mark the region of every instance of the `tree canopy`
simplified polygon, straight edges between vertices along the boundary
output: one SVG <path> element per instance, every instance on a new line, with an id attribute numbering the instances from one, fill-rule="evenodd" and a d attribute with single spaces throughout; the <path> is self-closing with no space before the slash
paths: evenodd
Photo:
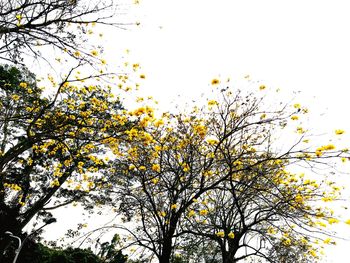
<path id="1" fill-rule="evenodd" d="M 85 262 L 98 263 L 153 262 L 168 263 L 195 262 L 230 263 L 246 260 L 258 260 L 262 262 L 310 262 L 318 260 L 324 246 L 336 243 L 327 227 L 341 221 L 328 203 L 340 198 L 341 188 L 329 177 L 334 171 L 334 162 L 349 160 L 349 150 L 330 142 L 320 145 L 310 143 L 312 137 L 301 121 L 309 110 L 298 103 L 276 102 L 276 94 L 268 94 L 263 84 L 251 92 L 232 88 L 217 79 L 212 79 L 215 97 L 191 108 L 159 114 L 145 99 L 137 98 L 144 105 L 126 110 L 117 94 L 121 90 L 130 91 L 127 73 L 101 82 L 101 77 L 107 75 L 100 66 L 107 63 L 98 56 L 104 48 L 95 41 L 88 41 L 97 24 L 121 26 L 111 20 L 119 12 L 114 0 L 40 0 L 0 1 L 0 59 L 11 64 L 0 67 L 0 261 L 11 262 L 15 252 L 14 235 L 28 241 L 18 261 L 23 261 L 33 256 L 33 262 Z M 121 236 L 115 235 L 111 242 L 96 241 L 95 247 L 99 249 L 95 255 L 90 249 L 71 248 L 63 249 L 48 248 L 34 241 L 41 232 L 23 233 L 23 228 L 35 219 L 36 223 L 53 221 L 52 210 L 77 202 L 90 212 L 102 204 L 113 209 L 122 220 L 101 228 L 110 232 L 115 227 Z M 47 80 L 39 79 L 24 66 L 26 57 L 50 60 L 44 53 L 49 49 L 58 50 L 63 59 L 55 57 L 61 67 L 68 65 L 67 74 L 57 81 L 50 74 Z M 94 74 L 84 75 L 79 71 L 86 63 L 97 69 Z M 69 67 L 68 58 L 72 58 L 77 66 Z M 136 72 L 140 65 L 135 63 L 129 68 Z M 333 136 L 340 136 L 345 131 L 338 129 Z M 125 251 L 135 260 L 126 258 Z M 321 168 L 324 174 L 317 173 Z"/>
<path id="2" fill-rule="evenodd" d="M 321 235 L 314 234 L 315 232 L 326 233 L 323 228 L 327 222 L 331 224 L 338 221 L 325 202 L 337 199 L 340 189 L 332 180 L 313 178 L 312 169 L 320 165 L 328 167 L 330 158 L 345 158 L 348 149 L 336 150 L 333 143 L 314 148 L 308 145 L 307 132 L 299 126 L 299 120 L 309 111 L 297 103 L 293 105 L 279 104 L 271 106 L 266 96 L 226 88 L 216 90 L 219 95 L 217 100 L 209 100 L 206 107 L 196 107 L 189 113 L 170 114 L 166 113 L 161 117 L 144 120 L 143 128 L 135 127 L 128 132 L 128 141 L 124 146 L 127 153 L 115 160 L 117 173 L 115 187 L 115 202 L 124 216 L 124 220 L 133 222 L 134 227 L 120 225 L 132 241 L 128 245 L 137 247 L 155 257 L 162 263 L 170 262 L 176 253 L 183 253 L 190 240 L 195 244 L 199 242 L 211 242 L 217 246 L 221 254 L 222 262 L 233 262 L 252 256 L 260 257 L 271 262 L 286 262 L 286 253 L 296 249 L 293 257 L 289 255 L 288 263 L 296 259 L 307 262 L 317 257 L 318 242 L 330 243 Z M 279 146 L 278 135 L 285 131 L 291 135 L 283 148 Z M 304 173 L 292 173 L 291 168 L 300 165 L 304 166 Z M 265 245 L 255 245 L 258 239 Z M 261 93 L 266 87 L 262 86 Z"/>
<path id="3" fill-rule="evenodd" d="M 104 203 L 107 199 L 107 195 L 103 195 L 103 189 L 108 189 L 109 185 L 108 177 L 113 172 L 110 167 L 110 161 L 105 153 L 107 145 L 115 145 L 125 137 L 125 132 L 137 124 L 137 118 L 129 120 L 118 98 L 113 95 L 110 87 L 98 86 L 77 86 L 69 82 L 61 83 L 52 96 L 44 94 L 42 89 L 37 86 L 34 76 L 25 69 L 21 70 L 10 66 L 0 66 L 1 81 L 0 86 L 0 109 L 2 113 L 0 120 L 0 205 L 1 209 L 0 218 L 1 225 L 0 229 L 1 237 L 7 230 L 19 235 L 21 230 L 34 216 L 39 215 L 45 218 L 50 217 L 50 210 L 79 200 L 91 209 L 96 202 Z"/>

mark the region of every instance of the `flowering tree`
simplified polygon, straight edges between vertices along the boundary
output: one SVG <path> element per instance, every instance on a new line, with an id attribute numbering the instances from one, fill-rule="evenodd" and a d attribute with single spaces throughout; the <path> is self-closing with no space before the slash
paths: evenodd
<path id="1" fill-rule="evenodd" d="M 282 104 L 269 105 L 267 97 L 254 95 L 222 88 L 219 99 L 208 101 L 208 107 L 196 108 L 188 114 L 165 114 L 159 119 L 150 116 L 142 120 L 143 129 L 135 128 L 128 132 L 129 142 L 123 146 L 127 153 L 116 160 L 116 168 L 119 172 L 118 185 L 115 190 L 118 195 L 119 208 L 124 215 L 126 221 L 134 219 L 136 228 L 119 226 L 129 233 L 134 245 L 147 250 L 162 263 L 168 263 L 175 251 L 181 251 L 185 245 L 182 237 L 189 234 L 215 241 L 221 249 L 223 262 L 235 262 L 250 255 L 255 255 L 267 258 L 267 254 L 258 247 L 253 247 L 247 240 L 252 237 L 266 238 L 273 250 L 273 254 L 277 261 L 281 259 L 277 247 L 298 245 L 301 241 L 305 246 L 304 252 L 316 258 L 316 253 L 309 241 L 312 237 L 301 239 L 303 231 L 317 230 L 318 218 L 333 220 L 330 211 L 319 207 L 313 202 L 323 198 L 328 202 L 336 197 L 337 187 L 322 188 L 318 182 L 291 173 L 286 170 L 289 165 L 306 164 L 311 168 L 322 163 L 327 164 L 329 158 L 345 156 L 346 151 L 336 151 L 334 146 L 330 144 L 315 149 L 305 146 L 307 141 L 305 133 L 301 127 L 295 127 L 296 133 L 292 131 L 293 137 L 287 130 L 308 110 L 297 104 L 290 106 Z M 281 148 L 274 140 L 284 129 L 289 136 L 288 144 Z M 243 255 L 239 254 L 243 247 L 249 247 L 249 252 Z M 293 231 L 292 223 L 298 227 Z M 279 233 L 272 237 L 274 231 Z M 262 91 L 266 88 L 261 86 Z"/>
<path id="2" fill-rule="evenodd" d="M 237 173 L 204 196 L 205 202 L 198 204 L 197 208 L 200 212 L 192 217 L 188 217 L 187 233 L 193 236 L 205 238 L 217 243 L 217 247 L 221 250 L 222 262 L 234 262 L 254 255 L 265 259 L 269 262 L 309 262 L 318 257 L 316 251 L 322 247 L 316 245 L 324 242 L 331 242 L 324 227 L 326 223 L 334 224 L 337 220 L 322 202 L 332 200 L 338 196 L 340 188 L 335 186 L 333 182 L 324 182 L 320 184 L 313 180 L 307 179 L 304 174 L 294 174 L 287 172 L 281 161 L 277 160 L 261 164 L 254 168 Z M 315 230 L 325 235 L 315 235 Z"/>
<path id="3" fill-rule="evenodd" d="M 1 256 L 6 242 L 2 242 L 6 231 L 19 235 L 22 229 L 34 216 L 38 215 L 43 218 L 51 217 L 49 211 L 58 207 L 77 201 L 86 204 L 87 208 L 92 208 L 95 201 L 101 203 L 108 200 L 103 190 L 109 187 L 108 178 L 112 171 L 109 164 L 109 160 L 105 153 L 108 145 L 117 145 L 119 140 L 122 140 L 126 131 L 137 123 L 137 119 L 129 120 L 118 98 L 111 93 L 111 88 L 97 85 L 83 85 L 79 82 L 69 81 L 69 74 L 65 82 L 58 84 L 51 78 L 52 83 L 56 88 L 52 96 L 45 95 L 42 89 L 38 87 L 34 75 L 25 70 L 7 66 L 0 66 L 0 129 L 0 224 Z"/>
<path id="4" fill-rule="evenodd" d="M 35 57 L 45 58 L 40 51 L 44 46 L 54 47 L 65 52 L 72 57 L 79 59 L 87 60 L 93 57 L 86 45 L 87 36 L 91 35 L 93 31 L 92 27 L 96 24 L 106 24 L 120 26 L 110 20 L 116 13 L 116 6 L 113 0 L 104 1 L 104 0 L 89 1 L 71 0 L 47 0 L 43 1 L 25 0 L 17 0 L 15 1 L 1 1 L 0 6 L 0 58 L 17 63 L 22 63 L 24 55 L 31 55 Z"/>

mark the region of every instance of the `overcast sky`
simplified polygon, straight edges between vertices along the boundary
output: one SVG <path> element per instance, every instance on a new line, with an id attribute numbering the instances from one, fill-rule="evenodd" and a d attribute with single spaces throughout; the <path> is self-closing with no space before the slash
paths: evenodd
<path id="1" fill-rule="evenodd" d="M 321 133 L 340 128 L 350 131 L 350 124 L 348 120 L 348 107 L 350 84 L 350 30 L 349 0 L 295 0 L 291 1 L 273 0 L 141 0 L 135 16 L 141 23 L 139 29 L 116 33 L 114 39 L 120 39 L 118 49 L 129 48 L 131 56 L 140 62 L 147 77 L 143 86 L 147 93 L 155 96 L 160 102 L 162 107 L 167 107 L 170 101 L 189 101 L 209 89 L 210 80 L 215 77 L 224 78 L 230 77 L 234 80 L 242 80 L 248 73 L 253 81 L 259 81 L 271 86 L 289 91 L 301 91 L 299 99 L 302 103 L 307 103 L 314 119 L 310 120 L 310 124 L 317 127 Z M 322 262 L 346 262 L 350 242 L 339 241 L 337 246 L 327 250 L 328 259 Z M 350 237 L 350 231 L 343 226 L 339 226 L 344 237 Z M 180 93 L 182 97 L 176 97 Z"/>
<path id="2" fill-rule="evenodd" d="M 313 118 L 310 123 L 322 133 L 344 128 L 350 135 L 350 124 L 348 120 L 348 107 L 350 84 L 350 14 L 350 2 L 346 0 L 230 0 L 140 0 L 140 5 L 132 8 L 130 17 L 141 22 L 140 27 L 129 30 L 116 30 L 105 35 L 105 55 L 111 60 L 114 56 L 117 60 L 124 49 L 130 49 L 130 58 L 140 63 L 146 76 L 142 89 L 159 100 L 162 108 L 170 107 L 169 102 L 174 100 L 178 103 L 196 98 L 200 94 L 209 90 L 211 78 L 230 78 L 240 83 L 247 74 L 252 80 L 289 91 L 300 91 L 299 100 L 310 108 Z M 347 262 L 346 256 L 350 245 L 349 241 L 340 241 L 338 246 L 327 250 L 328 262 L 338 263 Z M 344 237 L 350 237 L 350 230 L 339 226 Z M 343 215 L 350 217 L 350 212 Z"/>

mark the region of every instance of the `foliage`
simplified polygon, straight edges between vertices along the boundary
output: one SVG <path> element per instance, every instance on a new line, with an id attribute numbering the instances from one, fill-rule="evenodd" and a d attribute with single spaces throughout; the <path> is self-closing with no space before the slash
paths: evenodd
<path id="1" fill-rule="evenodd" d="M 64 249 L 60 248 L 51 248 L 43 245 L 43 244 L 34 242 L 34 241 L 30 239 L 25 242 L 25 244 L 21 250 L 21 251 L 17 262 L 46 263 L 126 263 L 131 261 L 127 261 L 127 256 L 123 254 L 120 250 L 115 249 L 113 241 L 110 243 L 107 242 L 103 244 L 102 249 L 103 253 L 99 255 L 95 255 L 90 249 L 85 249 L 75 248 L 69 247 Z M 12 243 L 11 246 L 7 248 L 5 255 L 1 262 L 6 263 L 12 262 L 13 258 L 13 253 L 9 253 L 9 250 L 15 249 Z"/>
<path id="2" fill-rule="evenodd" d="M 16 235 L 20 235 L 23 227 L 36 215 L 42 218 L 51 218 L 50 210 L 73 202 L 79 201 L 89 209 L 93 208 L 96 203 L 102 204 L 109 200 L 108 195 L 103 193 L 110 187 L 108 178 L 114 171 L 109 165 L 111 161 L 106 155 L 107 145 L 117 145 L 125 136 L 125 132 L 137 124 L 137 117 L 130 121 L 118 98 L 113 95 L 109 86 L 77 86 L 74 81 L 69 81 L 69 74 L 63 83 L 57 84 L 50 78 L 55 91 L 51 96 L 38 87 L 34 76 L 25 69 L 21 70 L 8 66 L 0 66 L 0 110 L 1 114 L 0 123 L 0 239 L 2 239 L 5 231 L 10 231 Z"/>
<path id="3" fill-rule="evenodd" d="M 97 256 L 93 254 L 91 250 L 87 249 L 69 248 L 63 250 L 57 249 L 52 249 L 39 245 L 38 250 L 39 248 L 40 257 L 38 262 L 55 263 L 76 263 L 80 262 L 85 263 L 102 263 L 101 259 Z M 28 262 L 28 258 L 24 259 L 23 257 L 24 261 L 22 262 Z"/>
<path id="4" fill-rule="evenodd" d="M 111 241 L 112 242 L 105 242 L 100 245 L 100 250 L 98 254 L 106 263 L 126 263 L 128 258 L 127 256 L 123 255 L 122 251 L 120 249 L 116 249 L 120 246 L 121 241 L 119 235 L 115 234 Z"/>
<path id="5" fill-rule="evenodd" d="M 332 211 L 322 204 L 318 205 L 320 201 L 328 202 L 337 198 L 340 189 L 332 182 L 312 180 L 312 175 L 295 174 L 286 169 L 300 164 L 308 167 L 307 172 L 320 165 L 328 167 L 330 158 L 345 157 L 347 150 L 337 152 L 334 145 L 329 144 L 314 148 L 305 146 L 307 142 L 306 133 L 300 126 L 300 120 L 307 111 L 298 104 L 293 105 L 277 104 L 269 105 L 266 97 L 225 89 L 219 90 L 220 97 L 216 100 L 209 100 L 207 107 L 195 107 L 191 113 L 165 114 L 160 119 L 149 118 L 143 122 L 143 128 L 135 128 L 128 131 L 129 141 L 124 147 L 127 153 L 116 160 L 115 168 L 119 172 L 115 186 L 116 198 L 125 221 L 131 221 L 137 226 L 133 228 L 120 225 L 133 241 L 128 245 L 147 250 L 151 255 L 155 255 L 161 263 L 168 263 L 173 253 L 182 250 L 190 236 L 203 238 L 216 242 L 221 251 L 223 262 L 232 262 L 250 256 L 257 256 L 270 260 L 267 251 L 251 244 L 264 238 L 270 250 L 279 254 L 278 246 L 292 247 L 303 251 L 302 258 L 317 258 L 316 246 L 322 236 L 307 234 L 313 231 L 326 232 L 322 226 L 326 222 L 336 222 Z M 285 133 L 288 137 L 283 148 L 276 139 Z M 278 262 L 281 258 L 277 257 L 271 262 Z M 276 244 L 275 237 L 282 242 Z M 247 246 L 248 252 L 243 253 Z"/>
<path id="6" fill-rule="evenodd" d="M 18 262 L 49 263 L 103 263 L 102 259 L 101 259 L 90 250 L 88 249 L 71 248 L 71 247 L 64 249 L 56 249 L 47 247 L 41 244 L 34 244 L 30 252 L 28 249 L 21 252 Z M 115 261 L 115 263 L 123 263 L 123 261 Z"/>

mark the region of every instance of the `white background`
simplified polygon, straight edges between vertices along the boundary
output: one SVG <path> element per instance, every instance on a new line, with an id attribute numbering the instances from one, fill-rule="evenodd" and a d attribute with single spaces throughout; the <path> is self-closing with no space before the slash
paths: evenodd
<path id="1" fill-rule="evenodd" d="M 349 109 L 350 69 L 350 2 L 345 0 L 222 0 L 142 0 L 138 6 L 132 8 L 133 16 L 142 23 L 139 27 L 124 31 L 115 29 L 104 33 L 105 53 L 109 60 L 120 57 L 122 50 L 129 49 L 131 58 L 140 63 L 146 78 L 142 86 L 144 92 L 155 97 L 160 103 L 160 107 L 166 109 L 172 100 L 179 104 L 189 101 L 210 90 L 210 81 L 214 78 L 226 79 L 230 77 L 238 82 L 249 74 L 251 79 L 272 87 L 290 91 L 302 91 L 297 96 L 300 102 L 311 109 L 310 125 L 320 133 L 330 133 L 336 129 L 344 129 L 350 135 Z M 327 249 L 325 262 L 341 263 L 348 262 L 348 251 L 350 247 L 350 241 L 339 241 L 337 246 Z M 350 226 L 338 225 L 339 236 L 346 238 L 350 237 Z M 337 180 L 342 184 L 348 184 L 349 180 L 340 176 Z M 345 219 L 350 219 L 350 213 L 345 210 L 342 215 Z M 345 190 L 345 198 L 349 197 L 349 190 Z"/>

